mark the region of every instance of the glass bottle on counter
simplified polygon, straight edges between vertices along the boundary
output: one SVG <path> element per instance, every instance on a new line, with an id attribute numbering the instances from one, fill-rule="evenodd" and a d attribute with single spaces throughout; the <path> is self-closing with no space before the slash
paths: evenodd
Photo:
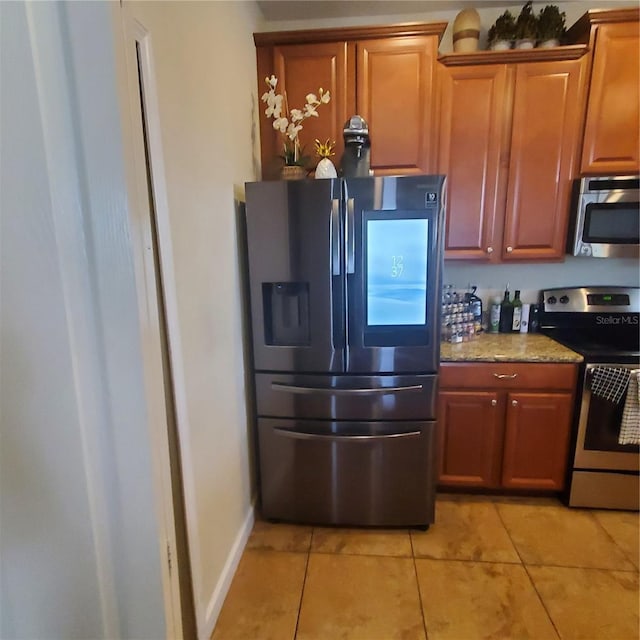
<path id="1" fill-rule="evenodd" d="M 499 329 L 500 333 L 509 333 L 512 331 L 513 311 L 513 306 L 510 300 L 510 293 L 507 285 L 504 293 L 504 297 L 501 303 Z"/>
<path id="2" fill-rule="evenodd" d="M 514 296 L 513 303 L 512 301 L 513 309 L 511 332 L 519 332 L 520 330 L 522 314 L 522 303 L 520 299 L 520 290 L 516 290 Z"/>
<path id="3" fill-rule="evenodd" d="M 489 323 L 489 327 L 488 329 L 489 333 L 499 333 L 500 321 L 501 300 L 499 296 L 492 298 L 490 308 Z"/>

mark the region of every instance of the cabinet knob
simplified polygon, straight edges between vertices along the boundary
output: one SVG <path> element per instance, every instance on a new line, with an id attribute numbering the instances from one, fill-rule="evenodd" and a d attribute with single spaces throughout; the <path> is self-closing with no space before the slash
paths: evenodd
<path id="1" fill-rule="evenodd" d="M 508 246 L 506 248 L 507 253 L 509 253 L 513 252 L 513 248 L 514 247 Z"/>
<path id="2" fill-rule="evenodd" d="M 511 404 L 515 407 L 518 406 L 518 401 L 516 400 L 512 400 Z"/>
<path id="3" fill-rule="evenodd" d="M 486 252 L 489 254 L 493 253 L 493 247 L 487 247 Z"/>
<path id="4" fill-rule="evenodd" d="M 497 407 L 497 401 L 496 399 L 492 399 L 491 401 L 491 405 L 495 407 L 496 405 Z"/>

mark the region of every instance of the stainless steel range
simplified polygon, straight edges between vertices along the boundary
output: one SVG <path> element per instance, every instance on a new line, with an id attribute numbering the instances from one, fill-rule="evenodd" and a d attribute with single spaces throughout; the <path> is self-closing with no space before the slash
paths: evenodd
<path id="1" fill-rule="evenodd" d="M 566 498 L 569 506 L 638 510 L 640 455 L 638 443 L 639 422 L 638 395 L 638 378 L 640 374 L 640 288 L 606 286 L 544 290 L 544 302 L 540 331 L 584 356 L 584 362 L 581 367 L 568 475 Z"/>

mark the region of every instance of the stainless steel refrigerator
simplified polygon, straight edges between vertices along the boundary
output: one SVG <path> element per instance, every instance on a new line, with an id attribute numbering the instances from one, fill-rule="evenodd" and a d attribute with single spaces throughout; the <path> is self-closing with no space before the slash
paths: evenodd
<path id="1" fill-rule="evenodd" d="M 256 420 L 261 508 L 266 519 L 315 524 L 429 527 L 434 518 L 435 471 L 434 448 L 439 353 L 440 301 L 443 256 L 444 176 L 407 176 L 247 183 L 246 188 L 246 236 L 256 404 Z"/>

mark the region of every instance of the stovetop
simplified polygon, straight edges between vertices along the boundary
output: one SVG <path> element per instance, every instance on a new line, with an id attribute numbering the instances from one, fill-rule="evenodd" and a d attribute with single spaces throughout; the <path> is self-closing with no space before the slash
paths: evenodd
<path id="1" fill-rule="evenodd" d="M 640 363 L 640 289 L 632 287 L 600 287 L 577 287 L 558 289 L 551 289 L 544 291 L 544 301 L 540 320 L 541 332 L 573 350 L 583 355 L 587 362 L 603 362 L 625 364 Z"/>

